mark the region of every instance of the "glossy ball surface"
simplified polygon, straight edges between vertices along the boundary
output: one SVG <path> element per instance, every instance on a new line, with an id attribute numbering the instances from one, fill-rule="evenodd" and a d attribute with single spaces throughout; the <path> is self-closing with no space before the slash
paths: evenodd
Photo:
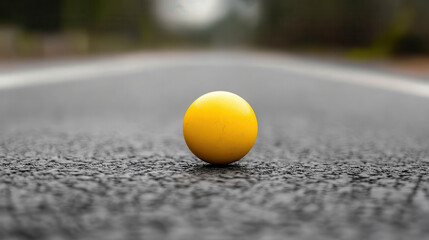
<path id="1" fill-rule="evenodd" d="M 221 91 L 206 93 L 193 102 L 188 109 L 184 117 L 183 126 L 183 133 L 186 143 L 189 148 L 197 157 L 206 162 L 214 164 L 228 164 L 239 160 L 247 154 L 253 146 L 257 137 L 258 127 L 256 116 L 252 108 L 244 99 L 237 95 L 229 92 Z"/>

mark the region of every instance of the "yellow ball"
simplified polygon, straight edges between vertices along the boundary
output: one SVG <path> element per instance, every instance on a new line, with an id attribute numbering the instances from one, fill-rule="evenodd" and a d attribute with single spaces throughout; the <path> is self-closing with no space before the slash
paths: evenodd
<path id="1" fill-rule="evenodd" d="M 183 132 L 186 143 L 189 148 L 197 157 L 206 162 L 214 164 L 228 164 L 239 160 L 247 154 L 251 149 L 257 137 L 258 128 L 256 116 L 252 108 L 244 99 L 237 95 L 229 92 L 221 91 L 206 93 L 194 101 L 188 109 L 184 117 L 183 126 Z"/>

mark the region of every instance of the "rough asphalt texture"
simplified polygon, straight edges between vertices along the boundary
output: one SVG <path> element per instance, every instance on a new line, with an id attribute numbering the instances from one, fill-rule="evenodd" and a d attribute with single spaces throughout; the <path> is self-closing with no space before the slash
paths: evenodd
<path id="1" fill-rule="evenodd" d="M 152 70 L 100 79 L 0 90 L 0 239 L 180 239 L 265 239 L 429 239 L 429 99 L 340 83 L 335 83 L 277 71 L 243 66 L 225 67 L 208 65 L 198 67 L 186 66 Z M 189 104 L 200 95 L 213 90 L 227 90 L 239 94 L 253 106 L 258 118 L 260 131 L 257 142 L 250 154 L 240 161 L 227 167 L 214 167 L 197 160 L 187 149 L 181 133 L 182 118 Z"/>

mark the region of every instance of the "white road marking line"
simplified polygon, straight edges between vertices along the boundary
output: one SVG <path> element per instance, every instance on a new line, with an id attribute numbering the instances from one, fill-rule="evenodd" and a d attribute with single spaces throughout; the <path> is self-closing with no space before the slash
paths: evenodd
<path id="1" fill-rule="evenodd" d="M 374 88 L 387 90 L 424 97 L 429 97 L 429 78 L 427 83 L 417 79 L 400 75 L 396 75 L 378 72 L 367 71 L 350 67 L 344 67 L 331 64 L 313 63 L 305 61 L 292 59 L 284 59 L 278 61 L 256 62 L 255 66 L 263 67 L 269 69 L 275 69 L 301 75 L 308 76 L 329 81 L 341 82 Z"/>
<path id="2" fill-rule="evenodd" d="M 99 77 L 114 75 L 123 73 L 134 72 L 147 69 L 151 69 L 162 65 L 159 59 L 140 61 L 135 59 L 119 58 L 120 59 L 108 60 L 102 60 L 73 65 L 60 66 L 36 69 L 29 70 L 25 70 L 21 72 L 14 72 L 2 74 L 0 72 L 0 89 L 21 87 L 39 84 L 81 80 Z"/>
<path id="3" fill-rule="evenodd" d="M 315 62 L 287 57 L 260 57 L 250 54 L 246 54 L 232 55 L 235 57 L 222 56 L 222 54 L 194 54 L 182 54 L 170 56 L 164 55 L 148 57 L 149 56 L 134 55 L 104 60 L 97 60 L 71 65 L 50 67 L 28 70 L 24 70 L 20 72 L 15 71 L 7 73 L 0 73 L 0 89 L 14 88 L 46 83 L 53 83 L 67 81 L 72 81 L 111 76 L 160 68 L 187 66 L 244 66 L 264 68 L 266 69 L 284 71 L 290 73 L 331 81 L 342 82 L 369 87 L 387 90 L 424 97 L 429 97 L 429 83 L 422 82 L 410 77 L 363 70 L 350 67 L 339 66 L 334 64 Z"/>

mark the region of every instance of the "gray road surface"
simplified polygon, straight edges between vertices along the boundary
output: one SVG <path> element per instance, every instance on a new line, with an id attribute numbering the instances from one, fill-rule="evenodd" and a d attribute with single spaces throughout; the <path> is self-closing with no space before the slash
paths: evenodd
<path id="1" fill-rule="evenodd" d="M 343 83 L 326 81 L 304 75 L 237 64 L 233 66 L 206 64 L 203 57 L 199 66 L 172 66 L 99 77 L 85 77 L 81 80 L 0 90 L 0 239 L 177 239 L 181 240 L 196 239 L 309 239 L 429 239 L 429 98 Z M 254 107 L 259 123 L 258 139 L 250 154 L 237 163 L 224 167 L 213 167 L 198 160 L 186 149 L 181 130 L 183 115 L 192 101 L 202 94 L 216 90 L 232 91 L 242 96 Z"/>

